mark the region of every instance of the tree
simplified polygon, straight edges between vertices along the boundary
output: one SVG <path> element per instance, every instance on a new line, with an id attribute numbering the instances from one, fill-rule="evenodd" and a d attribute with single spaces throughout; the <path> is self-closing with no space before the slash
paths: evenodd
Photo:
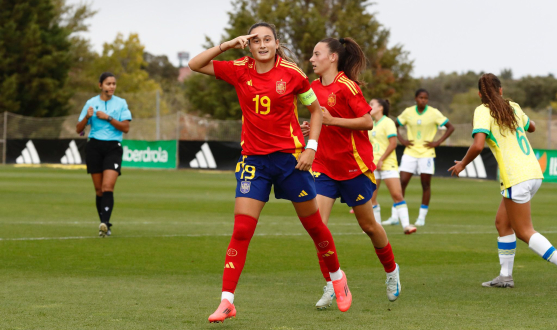
<path id="1" fill-rule="evenodd" d="M 234 0 L 233 9 L 229 14 L 230 20 L 221 41 L 227 41 L 239 35 L 244 35 L 252 24 L 261 21 L 266 21 L 277 25 L 280 41 L 290 47 L 297 62 L 304 72 L 308 73 L 311 81 L 316 78 L 309 63 L 315 44 L 320 40 L 327 37 L 352 37 L 360 44 L 369 62 L 368 67 L 362 76 L 367 85 L 361 87 L 366 98 L 379 97 L 387 97 L 395 104 L 400 101 L 401 97 L 413 84 L 413 80 L 410 76 L 413 64 L 408 59 L 408 53 L 399 45 L 390 48 L 387 46 L 390 34 L 376 19 L 374 14 L 367 11 L 370 4 L 363 0 Z M 209 77 L 193 75 L 186 82 L 186 93 L 195 109 L 222 119 L 240 118 L 241 113 L 233 87 Z M 233 49 L 219 56 L 218 60 L 230 60 L 246 55 L 247 51 Z M 302 116 L 310 115 L 304 107 L 300 107 Z M 215 44 L 208 38 L 206 48 Z"/>
<path id="2" fill-rule="evenodd" d="M 40 0 L 18 1 L 12 0 L 0 2 L 0 87 L 2 91 L 0 95 L 0 111 L 9 111 L 24 115 L 37 116 L 57 116 L 65 114 L 68 110 L 67 103 L 71 94 L 65 87 L 71 65 L 71 44 L 69 40 L 70 31 L 58 23 L 59 14 L 51 0 Z"/>

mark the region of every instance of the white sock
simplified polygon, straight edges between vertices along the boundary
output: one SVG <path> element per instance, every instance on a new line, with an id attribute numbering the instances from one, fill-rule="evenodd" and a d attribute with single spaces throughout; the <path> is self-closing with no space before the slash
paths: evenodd
<path id="1" fill-rule="evenodd" d="M 398 214 L 402 228 L 406 228 L 410 224 L 409 220 L 408 209 L 407 205 L 405 201 L 401 201 L 403 202 L 393 204 L 396 205 L 396 213 Z"/>
<path id="2" fill-rule="evenodd" d="M 326 283 L 327 287 L 332 287 L 333 286 L 332 281 L 327 281 Z"/>
<path id="3" fill-rule="evenodd" d="M 557 265 L 557 257 L 555 257 L 556 253 L 556 249 L 552 245 L 544 236 L 538 233 L 534 233 L 530 238 L 529 244 L 529 248 L 544 259 Z"/>
<path id="4" fill-rule="evenodd" d="M 225 299 L 227 299 L 232 305 L 234 301 L 234 293 L 223 291 L 221 297 L 221 301 Z"/>
<path id="5" fill-rule="evenodd" d="M 334 281 L 342 279 L 343 275 L 342 276 L 342 272 L 340 268 L 335 272 L 329 272 L 331 280 Z"/>
<path id="6" fill-rule="evenodd" d="M 381 209 L 379 204 L 373 206 L 373 211 L 376 222 L 381 223 Z"/>
<path id="7" fill-rule="evenodd" d="M 391 210 L 391 218 L 394 219 L 398 219 L 398 215 L 396 207 L 395 208 L 394 203 Z"/>
<path id="8" fill-rule="evenodd" d="M 427 205 L 424 205 L 422 204 L 419 211 L 419 219 L 425 219 L 427 215 L 429 209 Z"/>
<path id="9" fill-rule="evenodd" d="M 504 236 L 502 237 L 498 237 L 498 251 L 500 262 L 501 267 L 500 276 L 512 276 L 512 273 L 514 264 L 514 260 L 516 252 L 516 234 Z"/>

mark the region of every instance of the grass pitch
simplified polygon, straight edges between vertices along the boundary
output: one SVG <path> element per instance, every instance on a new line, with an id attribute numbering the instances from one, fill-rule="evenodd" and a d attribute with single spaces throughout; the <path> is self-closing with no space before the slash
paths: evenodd
<path id="1" fill-rule="evenodd" d="M 492 279 L 499 272 L 494 216 L 500 200 L 497 183 L 457 179 L 434 179 L 432 201 L 426 225 L 413 235 L 405 236 L 399 226 L 386 228 L 401 270 L 402 294 L 396 302 L 390 304 L 385 295 L 385 275 L 368 239 L 361 231 L 346 206 L 337 202 L 331 216 L 330 227 L 335 239 L 341 264 L 347 274 L 354 301 L 348 313 L 340 313 L 335 304 L 325 311 L 316 311 L 314 305 L 321 295 L 323 283 L 311 240 L 299 222 L 289 202 L 271 199 L 262 214 L 236 294 L 237 317 L 222 324 L 208 324 L 207 318 L 219 304 L 221 279 L 225 253 L 233 227 L 234 177 L 232 173 L 208 173 L 188 171 L 148 171 L 125 169 L 116 186 L 113 237 L 102 239 L 97 236 L 99 220 L 94 207 L 94 191 L 90 177 L 81 171 L 0 167 L 0 329 L 378 329 L 557 329 L 557 316 L 554 311 L 557 292 L 557 268 L 538 257 L 519 241 L 514 274 L 516 289 L 483 289 L 480 282 Z M 544 184 L 533 201 L 534 227 L 557 245 L 557 224 L 555 220 L 557 185 Z M 419 181 L 414 178 L 407 192 L 411 219 L 416 219 L 421 198 Z M 391 204 L 385 187 L 381 187 L 379 198 L 387 219 Z"/>

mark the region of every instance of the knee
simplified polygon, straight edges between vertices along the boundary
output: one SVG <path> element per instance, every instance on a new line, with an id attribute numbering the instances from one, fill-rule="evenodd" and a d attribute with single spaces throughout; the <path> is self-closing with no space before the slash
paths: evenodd
<path id="1" fill-rule="evenodd" d="M 401 193 L 399 194 L 395 194 L 392 196 L 393 200 L 395 203 L 399 203 L 405 200 L 404 199 L 404 198 Z"/>
<path id="2" fill-rule="evenodd" d="M 114 185 L 107 184 L 103 184 L 101 188 L 101 190 L 103 193 L 106 192 L 113 192 L 114 188 Z"/>
<path id="3" fill-rule="evenodd" d="M 102 196 L 102 188 L 98 187 L 100 188 L 95 187 L 95 192 L 97 196 Z"/>
<path id="4" fill-rule="evenodd" d="M 236 216 L 236 218 L 233 231 L 232 238 L 239 241 L 250 241 L 253 236 L 256 227 L 257 221 L 253 218 L 245 216 Z"/>

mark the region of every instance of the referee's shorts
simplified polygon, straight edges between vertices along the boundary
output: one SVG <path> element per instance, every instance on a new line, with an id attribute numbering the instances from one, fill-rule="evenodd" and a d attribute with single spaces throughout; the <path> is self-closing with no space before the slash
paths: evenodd
<path id="1" fill-rule="evenodd" d="M 87 173 L 91 174 L 96 173 L 101 173 L 106 170 L 114 170 L 121 176 L 121 169 L 123 153 L 123 149 L 120 141 L 105 141 L 92 138 L 87 142 L 86 149 L 86 159 Z"/>

